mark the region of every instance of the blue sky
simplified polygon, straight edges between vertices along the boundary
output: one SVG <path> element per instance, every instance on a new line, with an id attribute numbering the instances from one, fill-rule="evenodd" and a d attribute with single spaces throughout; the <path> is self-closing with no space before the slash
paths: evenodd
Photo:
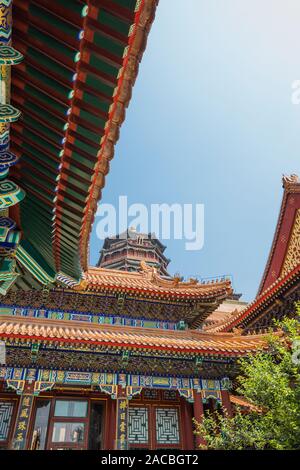
<path id="1" fill-rule="evenodd" d="M 148 206 L 152 203 L 203 203 L 205 207 L 205 242 L 202 251 L 185 251 L 185 240 L 168 240 L 166 254 L 172 261 L 169 267 L 170 274 L 178 272 L 183 276 L 196 275 L 206 277 L 231 274 L 235 290 L 244 293 L 243 300 L 252 300 L 256 293 L 269 251 L 278 215 L 282 195 L 281 174 L 300 173 L 300 107 L 291 103 L 291 83 L 300 78 L 299 31 L 300 3 L 296 0 L 160 0 L 155 21 L 152 28 L 131 101 L 103 194 L 102 202 L 118 205 L 118 196 L 127 195 L 129 204 L 139 202 Z M 90 245 L 90 262 L 96 264 L 102 243 L 96 236 L 96 219 Z"/>

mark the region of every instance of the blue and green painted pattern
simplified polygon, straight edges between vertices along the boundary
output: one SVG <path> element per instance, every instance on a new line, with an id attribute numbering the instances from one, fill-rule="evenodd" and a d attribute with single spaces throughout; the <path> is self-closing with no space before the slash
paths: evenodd
<path id="1" fill-rule="evenodd" d="M 73 311 L 72 312 L 68 312 L 53 310 L 28 308 L 14 307 L 8 307 L 0 306 L 0 315 L 8 315 L 25 317 L 40 318 L 55 320 L 64 320 L 78 321 L 93 324 L 105 325 L 126 326 L 134 327 L 155 328 L 166 330 L 177 330 L 177 323 L 173 322 L 139 319 L 117 316 L 106 315 L 105 313 L 91 314 Z"/>
<path id="2" fill-rule="evenodd" d="M 13 37 L 24 43 L 25 65 L 22 76 L 25 99 L 22 105 L 23 120 L 20 126 L 22 173 L 18 181 L 28 194 L 20 206 L 21 220 L 24 237 L 37 249 L 50 267 L 71 277 L 78 282 L 82 275 L 79 247 L 82 225 L 85 216 L 86 204 L 98 159 L 100 142 L 105 130 L 123 66 L 135 17 L 135 12 L 140 3 L 135 0 L 112 0 L 105 6 L 94 4 L 92 17 L 95 27 L 85 29 L 84 18 L 90 14 L 86 4 L 73 0 L 50 2 L 46 9 L 42 2 L 27 1 L 28 16 L 35 19 L 26 24 L 26 39 L 22 28 L 16 24 Z M 16 19 L 20 20 L 21 0 L 15 0 Z M 80 57 L 79 50 L 84 51 L 84 56 Z M 38 27 L 39 22 L 43 22 L 43 28 Z M 64 180 L 61 186 L 61 175 Z"/>
<path id="3" fill-rule="evenodd" d="M 17 250 L 16 254 L 16 258 L 40 283 L 44 285 L 48 285 L 54 283 L 56 279 L 56 273 L 46 264 L 44 260 L 39 254 L 34 247 L 30 245 L 28 241 L 22 241 Z"/>
<path id="4" fill-rule="evenodd" d="M 9 149 L 10 141 L 9 137 L 10 123 L 18 120 L 21 114 L 20 111 L 10 104 L 11 70 L 11 66 L 20 63 L 24 57 L 18 51 L 11 47 L 12 21 L 12 0 L 1 0 L 0 5 L 0 294 L 4 296 L 18 278 L 17 265 L 14 256 L 21 237 L 20 232 L 17 228 L 15 222 L 7 216 L 9 208 L 21 202 L 25 196 L 25 192 L 14 182 L 8 179 L 9 168 L 17 163 L 18 159 Z"/>
<path id="5" fill-rule="evenodd" d="M 204 379 L 197 377 L 177 377 L 146 375 L 139 375 L 119 373 L 108 373 L 64 370 L 53 370 L 28 368 L 8 367 L 0 367 L 0 380 L 13 380 L 18 381 L 27 380 L 31 380 L 47 382 L 53 382 L 58 384 L 79 385 L 85 386 L 96 385 L 119 385 L 123 387 L 137 387 L 163 389 L 177 389 L 202 391 L 206 391 L 207 395 L 213 392 L 219 392 L 223 390 L 228 390 L 229 379 L 226 376 L 219 379 Z"/>
<path id="6" fill-rule="evenodd" d="M 12 47 L 10 46 L 0 46 L 0 65 L 16 65 L 23 61 L 23 55 L 18 51 Z"/>
<path id="7" fill-rule="evenodd" d="M 10 180 L 7 179 L 0 181 L 0 210 L 6 209 L 19 203 L 23 200 L 25 196 L 25 192 L 15 183 Z"/>
<path id="8" fill-rule="evenodd" d="M 12 0 L 1 0 L 0 5 L 0 43 L 7 44 L 9 44 L 11 40 L 12 28 Z"/>

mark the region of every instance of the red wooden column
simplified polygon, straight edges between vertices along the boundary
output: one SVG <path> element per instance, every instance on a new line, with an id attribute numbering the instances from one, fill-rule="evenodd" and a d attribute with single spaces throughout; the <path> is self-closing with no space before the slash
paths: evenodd
<path id="1" fill-rule="evenodd" d="M 188 402 L 185 398 L 181 397 L 181 406 L 182 424 L 183 422 L 182 431 L 182 435 L 184 450 L 194 450 L 194 437 L 193 431 L 194 427 L 192 419 L 193 419 L 192 405 Z"/>
<path id="2" fill-rule="evenodd" d="M 222 390 L 221 393 L 222 402 L 222 406 L 224 409 L 228 417 L 233 417 L 233 411 L 230 399 L 230 396 L 229 391 L 225 390 Z"/>
<path id="3" fill-rule="evenodd" d="M 105 425 L 104 446 L 104 450 L 114 450 L 115 441 L 116 427 L 116 400 L 112 399 L 110 395 L 107 401 L 106 412 Z"/>
<path id="4" fill-rule="evenodd" d="M 110 412 L 108 429 L 110 441 L 109 439 L 109 450 L 114 450 L 115 443 L 116 427 L 116 407 L 117 403 L 115 399 L 110 398 Z"/>
<path id="5" fill-rule="evenodd" d="M 197 422 L 201 423 L 204 415 L 204 411 L 203 407 L 202 396 L 201 391 L 194 390 L 194 417 Z M 199 450 L 200 445 L 201 445 L 205 444 L 205 440 L 198 435 L 195 435 L 195 450 Z"/>

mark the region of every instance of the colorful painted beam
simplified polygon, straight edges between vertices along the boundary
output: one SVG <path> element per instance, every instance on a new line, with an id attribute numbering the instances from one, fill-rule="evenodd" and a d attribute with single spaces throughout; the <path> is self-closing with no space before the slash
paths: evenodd
<path id="1" fill-rule="evenodd" d="M 0 294 L 4 296 L 17 279 L 19 274 L 16 269 L 16 262 L 14 256 L 21 237 L 20 231 L 17 228 L 16 224 L 11 218 L 7 217 L 10 208 L 20 203 L 25 198 L 25 193 L 18 184 L 8 178 L 10 168 L 18 162 L 18 157 L 9 150 L 10 142 L 10 124 L 17 121 L 22 113 L 10 103 L 11 71 L 11 66 L 18 64 L 23 60 L 23 55 L 11 46 L 12 24 L 12 0 L 2 0 L 0 3 Z"/>
<path id="2" fill-rule="evenodd" d="M 157 3 L 156 0 L 108 0 L 82 2 L 75 0 L 49 2 L 45 0 L 14 0 L 14 47 L 27 58 L 13 69 L 12 84 L 12 105 L 21 110 L 24 118 L 12 125 L 12 149 L 21 161 L 14 169 L 15 181 L 21 183 L 27 195 L 20 207 L 20 217 L 24 238 L 35 248 L 54 271 L 63 273 L 76 281 L 80 279 L 87 265 L 89 235 L 93 218 L 113 153 L 113 148 L 119 134 L 119 128 L 124 118 L 124 110 L 128 103 Z"/>

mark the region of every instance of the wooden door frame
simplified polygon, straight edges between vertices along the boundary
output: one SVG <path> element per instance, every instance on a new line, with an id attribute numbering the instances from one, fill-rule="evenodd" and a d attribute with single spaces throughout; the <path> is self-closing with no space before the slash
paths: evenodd
<path id="1" fill-rule="evenodd" d="M 103 396 L 100 397 L 87 395 L 75 395 L 71 394 L 55 395 L 57 394 L 46 395 L 42 395 L 35 398 L 33 405 L 34 407 L 30 424 L 29 437 L 29 443 L 31 443 L 32 439 L 37 409 L 37 404 L 38 400 L 50 400 L 50 406 L 48 422 L 45 445 L 45 450 L 65 447 L 80 448 L 88 449 L 88 441 L 90 429 L 90 418 L 91 404 L 98 401 L 103 407 L 103 412 L 101 420 L 102 430 L 103 428 L 101 450 L 106 450 L 109 440 L 106 434 L 109 428 L 109 424 L 108 401 L 109 397 Z M 78 446 L 71 443 L 52 443 L 52 437 L 54 422 L 81 422 L 85 424 L 85 437 L 83 443 Z M 87 401 L 88 405 L 86 418 L 76 418 L 54 417 L 55 404 L 57 400 L 74 401 Z"/>
<path id="2" fill-rule="evenodd" d="M 46 445 L 46 450 L 54 450 L 58 448 L 62 448 L 66 447 L 67 449 L 71 448 L 75 450 L 79 448 L 87 449 L 88 441 L 89 426 L 90 416 L 90 397 L 77 397 L 71 396 L 65 395 L 67 396 L 54 396 L 51 405 L 50 410 L 50 414 L 48 424 L 48 433 Z M 84 424 L 84 438 L 83 442 L 75 444 L 71 442 L 70 443 L 60 442 L 52 442 L 52 437 L 54 425 L 55 422 L 66 423 L 80 423 Z M 87 413 L 85 418 L 73 417 L 54 416 L 55 406 L 57 401 L 79 401 L 87 403 Z"/>
<path id="3" fill-rule="evenodd" d="M 178 449 L 184 450 L 184 441 L 183 437 L 184 433 L 184 420 L 182 414 L 182 408 L 180 400 L 176 401 L 171 401 L 144 400 L 140 397 L 131 403 L 129 408 L 148 408 L 148 444 L 135 444 L 137 443 L 130 444 L 130 447 L 153 450 L 158 450 L 161 448 L 174 449 Z M 179 434 L 179 444 L 158 444 L 156 438 L 156 408 L 164 408 L 177 409 L 178 414 Z"/>

